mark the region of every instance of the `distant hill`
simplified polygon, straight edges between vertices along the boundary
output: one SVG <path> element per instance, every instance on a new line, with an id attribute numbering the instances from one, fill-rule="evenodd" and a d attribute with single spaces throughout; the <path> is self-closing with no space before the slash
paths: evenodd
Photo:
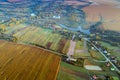
<path id="1" fill-rule="evenodd" d="M 9 2 L 19 2 L 24 0 L 6 0 Z"/>

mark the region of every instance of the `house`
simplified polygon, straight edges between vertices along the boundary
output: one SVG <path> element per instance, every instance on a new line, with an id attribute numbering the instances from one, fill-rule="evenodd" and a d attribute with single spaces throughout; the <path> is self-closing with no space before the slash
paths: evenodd
<path id="1" fill-rule="evenodd" d="M 31 13 L 31 15 L 30 13 L 31 17 L 35 17 L 36 16 L 35 13 Z"/>
<path id="2" fill-rule="evenodd" d="M 76 62 L 78 60 L 73 58 L 68 57 L 66 60 L 68 61 L 72 61 Z"/>
<path id="3" fill-rule="evenodd" d="M 53 16 L 54 19 L 60 19 L 62 17 L 60 16 Z"/>

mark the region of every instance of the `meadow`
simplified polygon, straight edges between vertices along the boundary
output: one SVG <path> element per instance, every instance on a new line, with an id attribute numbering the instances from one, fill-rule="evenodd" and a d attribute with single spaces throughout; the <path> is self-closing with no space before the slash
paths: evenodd
<path id="1" fill-rule="evenodd" d="M 79 67 L 68 64 L 64 62 L 61 62 L 60 67 L 59 73 L 57 77 L 57 80 L 89 80 L 90 78 L 88 73 L 86 69 Z"/>

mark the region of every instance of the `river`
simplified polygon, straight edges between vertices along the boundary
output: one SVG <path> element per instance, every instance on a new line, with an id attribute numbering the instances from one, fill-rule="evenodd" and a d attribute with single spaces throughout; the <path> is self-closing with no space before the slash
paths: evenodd
<path id="1" fill-rule="evenodd" d="M 59 25 L 59 26 L 68 30 L 74 31 L 75 32 L 80 31 L 84 33 L 84 34 L 88 34 L 89 36 L 90 32 L 90 29 L 84 29 L 80 26 L 79 26 L 76 28 L 74 28 L 68 27 L 62 24 L 58 23 L 56 24 Z"/>

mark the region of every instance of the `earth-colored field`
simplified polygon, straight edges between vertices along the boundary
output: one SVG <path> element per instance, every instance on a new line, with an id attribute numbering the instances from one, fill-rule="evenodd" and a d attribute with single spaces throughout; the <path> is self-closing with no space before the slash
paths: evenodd
<path id="1" fill-rule="evenodd" d="M 68 56 L 73 55 L 74 55 L 74 51 L 76 44 L 76 42 L 71 40 L 70 42 L 70 46 L 67 54 Z"/>
<path id="2" fill-rule="evenodd" d="M 120 26 L 119 28 L 120 22 L 120 5 L 119 7 L 120 3 L 120 2 L 119 2 L 116 0 L 91 0 L 89 1 L 93 2 L 93 4 L 89 6 L 84 8 L 83 10 L 85 11 L 87 17 L 87 21 L 91 22 L 95 22 L 100 20 L 100 16 L 102 16 L 103 20 L 103 29 L 107 30 L 111 30 L 118 31 L 120 32 Z"/>
<path id="3" fill-rule="evenodd" d="M 27 45 L 18 44 L 4 41 L 0 41 L 0 80 L 56 80 L 56 78 L 59 68 L 60 58 L 59 56 L 52 53 L 44 50 L 40 48 L 27 46 Z"/>
<path id="4" fill-rule="evenodd" d="M 75 0 L 74 1 L 66 0 L 64 2 L 65 5 L 71 5 L 75 6 L 82 5 L 86 4 L 86 3 Z"/>
<path id="5" fill-rule="evenodd" d="M 10 2 L 16 2 L 21 1 L 23 0 L 6 0 Z"/>

